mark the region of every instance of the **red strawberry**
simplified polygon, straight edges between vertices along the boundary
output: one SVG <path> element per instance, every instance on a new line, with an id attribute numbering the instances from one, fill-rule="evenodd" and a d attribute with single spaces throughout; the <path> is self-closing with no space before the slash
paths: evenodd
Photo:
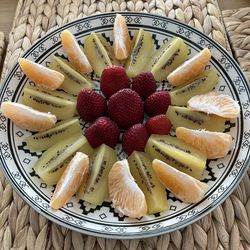
<path id="1" fill-rule="evenodd" d="M 149 96 L 155 92 L 157 87 L 156 82 L 152 73 L 150 72 L 143 72 L 141 73 L 132 79 L 132 89 L 138 93 L 143 100 L 144 100 Z"/>
<path id="2" fill-rule="evenodd" d="M 154 116 L 160 114 L 165 114 L 168 108 L 168 107 L 171 103 L 171 101 L 170 96 L 168 91 L 159 91 L 161 92 L 156 92 L 149 96 L 146 100 L 144 104 L 145 112 L 150 116 Z"/>
<path id="3" fill-rule="evenodd" d="M 77 99 L 77 110 L 80 116 L 83 120 L 88 121 L 88 122 L 93 121 L 99 117 L 105 115 L 107 111 L 107 104 L 104 97 L 92 90 L 88 89 L 82 89 L 79 93 Z"/>
<path id="4" fill-rule="evenodd" d="M 102 73 L 100 83 L 100 88 L 105 96 L 108 98 L 121 89 L 128 88 L 130 84 L 129 79 L 124 68 L 121 66 L 117 66 L 113 65 L 113 66 L 105 68 Z"/>
<path id="5" fill-rule="evenodd" d="M 116 123 L 107 117 L 99 117 L 90 127 L 85 130 L 85 135 L 87 139 L 91 146 L 95 148 L 102 144 L 105 144 L 111 147 L 115 146 L 119 138 L 119 129 Z"/>
<path id="6" fill-rule="evenodd" d="M 149 134 L 161 134 L 159 135 L 169 134 L 171 128 L 171 124 L 170 120 L 164 115 L 162 114 L 153 117 L 147 120 L 146 124 L 145 125 L 147 130 Z"/>
<path id="7" fill-rule="evenodd" d="M 108 111 L 111 118 L 113 120 L 117 123 L 120 128 L 127 128 L 132 126 L 133 125 L 142 121 L 144 117 L 143 102 L 138 94 L 134 91 L 130 89 L 122 89 L 110 97 L 108 104 Z"/>
<path id="8" fill-rule="evenodd" d="M 135 150 L 138 151 L 144 151 L 144 148 L 147 142 L 149 136 L 147 131 L 145 127 L 141 124 L 135 124 L 127 130 L 125 132 L 123 135 L 122 140 L 122 146 L 124 151 L 129 155 Z"/>

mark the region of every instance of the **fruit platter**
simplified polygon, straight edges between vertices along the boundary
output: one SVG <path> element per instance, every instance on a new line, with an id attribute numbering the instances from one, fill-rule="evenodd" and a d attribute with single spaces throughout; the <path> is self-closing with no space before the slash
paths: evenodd
<path id="1" fill-rule="evenodd" d="M 250 114 L 250 93 L 249 86 L 238 65 L 221 46 L 205 35 L 190 27 L 171 19 L 149 14 L 148 13 L 108 13 L 80 19 L 60 27 L 43 37 L 21 56 L 4 81 L 0 93 L 1 108 L 0 113 L 0 163 L 3 171 L 15 190 L 27 203 L 44 216 L 61 225 L 80 232 L 103 237 L 128 239 L 154 236 L 179 229 L 203 217 L 226 199 L 238 184 L 249 166 Z"/>

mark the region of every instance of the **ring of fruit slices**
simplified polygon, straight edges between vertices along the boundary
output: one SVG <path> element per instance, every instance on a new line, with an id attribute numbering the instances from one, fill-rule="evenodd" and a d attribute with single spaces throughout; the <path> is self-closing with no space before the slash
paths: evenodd
<path id="1" fill-rule="evenodd" d="M 151 33 L 141 29 L 136 32 L 131 40 L 124 16 L 116 15 L 113 31 L 113 45 L 111 46 L 101 34 L 91 33 L 84 41 L 83 51 L 73 35 L 66 29 L 61 34 L 62 45 L 68 60 L 55 56 L 48 68 L 23 58 L 18 59 L 21 69 L 36 85 L 24 87 L 22 103 L 5 102 L 1 103 L 1 112 L 18 126 L 36 133 L 27 138 L 27 146 L 32 151 L 44 151 L 34 168 L 39 177 L 49 185 L 56 185 L 50 204 L 52 208 L 59 209 L 74 195 L 92 204 L 99 205 L 110 197 L 114 206 L 124 215 L 135 218 L 164 211 L 168 208 L 166 189 L 173 193 L 180 200 L 190 203 L 196 203 L 204 197 L 207 187 L 201 180 L 207 159 L 213 159 L 225 157 L 232 146 L 232 137 L 224 132 L 225 119 L 234 119 L 239 115 L 240 109 L 238 103 L 228 96 L 212 91 L 218 82 L 218 74 L 213 70 L 204 70 L 211 57 L 210 51 L 206 48 L 187 61 L 188 47 L 179 36 L 166 42 L 155 51 Z M 93 71 L 100 79 L 100 93 L 94 91 L 94 85 L 87 75 Z M 127 159 L 118 160 L 114 147 L 120 141 L 124 152 L 128 155 Z M 166 80 L 173 87 L 171 91 L 157 91 L 157 86 Z M 79 118 L 90 123 L 83 136 Z M 176 136 L 169 135 L 171 129 Z"/>

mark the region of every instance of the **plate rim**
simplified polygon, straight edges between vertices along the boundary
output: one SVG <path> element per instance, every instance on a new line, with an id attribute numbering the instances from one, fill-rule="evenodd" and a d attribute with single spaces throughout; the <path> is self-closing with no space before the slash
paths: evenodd
<path id="1" fill-rule="evenodd" d="M 133 239 L 146 238 L 154 236 L 158 236 L 167 233 L 183 228 L 194 223 L 205 216 L 210 213 L 227 199 L 239 184 L 243 178 L 247 171 L 250 161 L 250 157 L 248 157 L 244 164 L 243 168 L 240 173 L 231 189 L 226 190 L 226 195 L 219 199 L 216 204 L 207 209 L 207 211 L 201 213 L 192 218 L 191 222 L 186 222 L 176 227 L 172 228 L 170 226 L 169 230 L 163 229 L 165 230 L 159 231 L 139 232 L 133 235 L 119 234 L 111 234 L 101 231 L 97 233 L 92 231 L 88 231 L 63 222 L 57 219 L 49 214 L 47 214 L 24 196 L 21 191 L 11 180 L 10 176 L 2 165 L 2 161 L 0 162 L 0 166 L 3 172 L 6 179 L 7 179 L 11 186 L 20 197 L 22 199 L 37 212 L 49 220 L 57 224 L 72 230 L 75 231 L 98 237 L 117 239 Z M 177 20 L 166 17 L 156 14 L 147 13 L 139 12 L 118 11 L 116 12 L 107 12 L 90 16 L 80 18 L 55 28 L 48 32 L 42 37 L 33 43 L 29 49 L 23 52 L 21 56 L 24 57 L 38 44 L 43 40 L 47 40 L 48 37 L 54 33 L 58 33 L 61 29 L 65 29 L 68 25 L 72 27 L 72 24 L 81 22 L 89 19 L 115 15 L 118 13 L 124 15 L 129 15 L 131 14 L 137 16 L 157 17 L 166 21 L 176 22 L 178 24 L 194 31 L 200 35 L 205 36 L 208 41 L 217 46 L 223 51 L 222 54 L 226 56 L 231 60 L 238 72 L 246 83 L 248 82 L 245 76 L 236 60 L 229 54 L 225 48 L 205 34 L 194 28 L 188 25 Z M 6 81 L 10 76 L 11 72 L 17 67 L 18 67 L 18 63 L 15 63 L 10 69 L 2 81 L 0 92 L 1 94 L 6 82 Z M 246 91 L 250 93 L 250 86 L 245 83 Z"/>

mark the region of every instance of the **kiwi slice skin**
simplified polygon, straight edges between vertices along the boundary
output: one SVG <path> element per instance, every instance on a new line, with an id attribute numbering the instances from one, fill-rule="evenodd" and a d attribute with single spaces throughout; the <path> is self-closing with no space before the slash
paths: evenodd
<path id="1" fill-rule="evenodd" d="M 85 88 L 92 89 L 96 86 L 95 85 L 90 79 L 85 76 L 82 75 L 71 67 L 68 61 L 58 56 L 54 56 L 49 66 L 52 69 L 61 72 L 65 77 L 65 78 L 60 88 L 61 89 L 68 93 L 72 95 L 77 95 L 81 89 Z"/>
<path id="2" fill-rule="evenodd" d="M 225 119 L 215 115 L 208 115 L 204 113 L 196 111 L 193 111 L 185 107 L 171 106 L 169 106 L 167 111 L 166 114 L 167 118 L 171 121 L 172 126 L 175 128 L 180 127 L 184 127 L 192 129 L 206 129 L 210 131 L 220 132 L 224 132 L 225 128 Z"/>
<path id="3" fill-rule="evenodd" d="M 55 144 L 48 148 L 38 160 L 34 168 L 35 171 L 41 179 L 47 183 L 47 179 L 52 179 L 47 177 L 50 173 L 51 172 L 56 172 L 59 167 L 70 157 L 76 152 L 82 150 L 85 144 L 89 149 L 90 152 L 92 148 L 89 145 L 87 140 L 84 136 L 80 136 L 80 137 L 76 134 L 60 142 Z M 48 183 L 52 183 L 50 182 L 48 181 Z"/>
<path id="4" fill-rule="evenodd" d="M 50 171 L 46 174 L 44 175 L 43 179 L 46 183 L 48 185 L 56 185 L 58 182 L 61 176 L 68 165 L 70 161 L 71 157 L 70 158 L 64 161 L 64 162 L 54 169 Z"/>
<path id="5" fill-rule="evenodd" d="M 73 157 L 73 155 L 68 158 L 61 164 L 44 175 L 44 180 L 45 180 L 47 185 L 56 185 L 58 182 L 61 176 L 68 165 L 70 161 Z M 86 142 L 78 151 L 78 152 L 82 152 L 86 154 L 90 157 L 93 152 L 93 148 L 90 146 L 88 142 Z M 75 137 L 74 134 L 73 137 Z M 76 138 L 78 138 L 77 136 Z"/>
<path id="6" fill-rule="evenodd" d="M 44 112 L 50 112 L 55 115 L 56 115 L 58 121 L 59 120 L 64 120 L 69 119 L 73 117 L 76 111 L 76 103 L 74 102 L 57 97 L 51 95 L 29 87 L 25 87 L 24 89 L 24 93 L 22 99 L 22 103 L 35 109 Z"/>
<path id="7" fill-rule="evenodd" d="M 84 184 L 80 187 L 77 193 L 77 197 L 90 203 L 96 205 L 101 205 L 104 200 L 108 198 L 108 175 L 110 170 L 113 165 L 117 160 L 116 152 L 110 147 L 104 144 L 95 149 L 90 159 L 90 174 L 86 185 Z"/>
<path id="8" fill-rule="evenodd" d="M 152 162 L 147 153 L 134 151 L 129 157 L 128 160 L 131 173 L 134 178 L 136 182 L 143 192 L 145 196 L 148 208 L 148 213 L 151 214 L 159 213 L 168 209 L 168 204 L 167 200 L 166 191 L 164 187 L 159 180 L 154 171 L 152 167 Z"/>
<path id="9" fill-rule="evenodd" d="M 175 37 L 166 42 L 153 54 L 149 64 L 149 69 L 154 76 L 155 80 L 159 82 L 162 81 L 166 80 L 169 74 L 186 60 L 188 55 L 188 48 L 187 46 L 182 39 L 178 37 Z"/>
<path id="10" fill-rule="evenodd" d="M 192 82 L 187 85 L 180 87 L 175 88 L 174 90 L 170 91 L 171 101 L 171 105 L 183 106 L 187 105 L 188 100 L 193 96 L 207 93 L 213 89 L 218 83 L 219 78 L 217 74 L 214 70 L 206 70 L 200 75 Z"/>
<path id="11" fill-rule="evenodd" d="M 67 93 L 63 91 L 55 90 L 51 91 L 53 90 L 44 89 L 37 87 L 32 86 L 28 86 L 27 88 L 32 89 L 32 90 L 41 92 L 52 96 L 60 98 L 64 100 L 69 100 L 67 101 L 75 102 L 77 101 L 77 97 L 73 95 Z"/>
<path id="12" fill-rule="evenodd" d="M 61 141 L 68 138 L 68 137 L 77 135 L 80 137 L 82 133 L 82 131 L 78 118 L 73 118 L 75 119 L 66 120 L 63 124 L 59 123 L 59 126 L 58 124 L 53 128 L 46 131 L 37 133 L 27 138 L 26 141 L 28 148 L 33 151 L 40 151 L 48 149 L 52 145 Z"/>
<path id="13" fill-rule="evenodd" d="M 97 34 L 93 32 L 85 39 L 84 44 L 84 52 L 93 68 L 94 71 L 97 76 L 101 77 L 102 72 L 106 67 L 111 66 L 112 66 L 112 62 L 107 51 L 102 43 L 99 38 Z"/>
<path id="14" fill-rule="evenodd" d="M 156 81 L 159 82 L 167 80 L 167 76 L 174 70 L 183 63 L 184 63 L 187 58 L 188 54 L 188 47 L 181 38 L 177 37 L 175 37 L 165 42 L 164 43 L 160 48 L 156 50 L 154 54 L 153 54 L 149 63 L 148 70 L 153 74 Z"/>
<path id="15" fill-rule="evenodd" d="M 112 65 L 122 65 L 122 63 L 115 58 L 113 47 L 111 45 L 105 38 L 104 36 L 98 33 L 96 33 L 97 36 L 105 49 L 108 53 L 109 57 L 111 61 Z"/>
<path id="16" fill-rule="evenodd" d="M 173 137 L 167 136 L 159 136 L 151 135 L 145 147 L 145 152 L 150 155 L 152 159 L 158 159 L 163 161 L 175 168 L 199 180 L 201 179 L 204 170 L 206 165 L 206 156 L 195 149 L 189 146 L 184 143 Z"/>
<path id="17" fill-rule="evenodd" d="M 143 30 L 144 29 L 140 29 L 138 33 L 136 35 L 135 39 L 132 40 L 133 47 L 130 56 L 126 62 L 125 66 L 127 74 L 130 78 L 134 77 L 145 70 L 153 52 L 154 52 L 154 45 L 151 33 Z"/>

